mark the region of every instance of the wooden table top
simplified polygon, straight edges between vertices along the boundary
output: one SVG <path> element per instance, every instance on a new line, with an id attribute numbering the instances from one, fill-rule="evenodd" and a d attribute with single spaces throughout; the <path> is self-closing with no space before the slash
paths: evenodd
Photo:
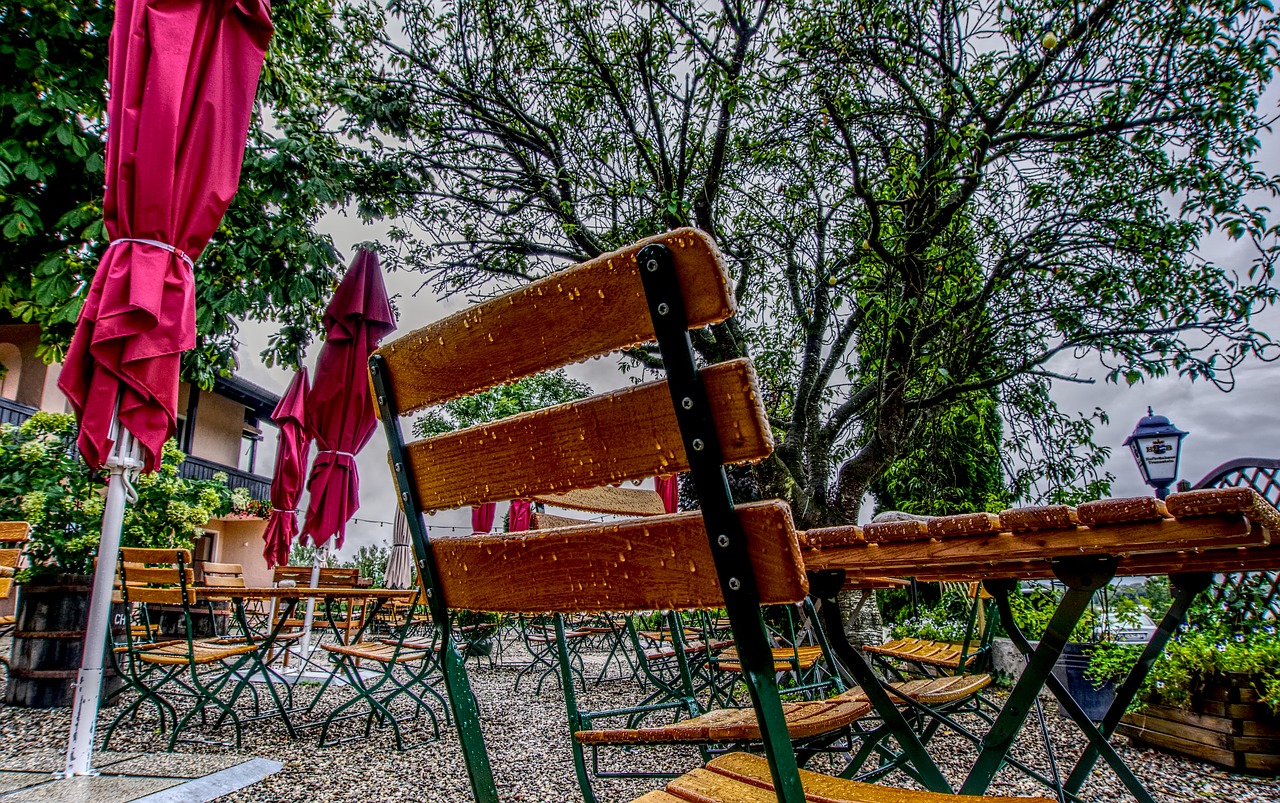
<path id="1" fill-rule="evenodd" d="M 324 587 L 296 587 L 292 588 L 264 587 L 227 588 L 223 587 L 197 587 L 190 589 L 198 599 L 219 598 L 264 599 L 320 598 L 349 599 L 373 599 L 394 600 L 411 598 L 417 593 L 416 589 L 334 588 Z"/>

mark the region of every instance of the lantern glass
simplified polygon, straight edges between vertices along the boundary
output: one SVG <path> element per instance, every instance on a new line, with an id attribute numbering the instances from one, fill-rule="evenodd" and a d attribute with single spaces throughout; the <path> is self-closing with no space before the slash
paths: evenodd
<path id="1" fill-rule="evenodd" d="M 1137 437 L 1131 445 L 1137 454 L 1139 466 L 1147 483 L 1154 485 L 1167 485 L 1173 482 L 1177 476 L 1180 436 L 1161 436 Z"/>

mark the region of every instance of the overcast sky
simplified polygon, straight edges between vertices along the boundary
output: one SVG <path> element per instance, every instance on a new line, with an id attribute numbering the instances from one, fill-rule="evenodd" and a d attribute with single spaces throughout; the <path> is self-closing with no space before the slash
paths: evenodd
<path id="1" fill-rule="evenodd" d="M 1194 483 L 1219 464 L 1240 457 L 1280 457 L 1280 428 L 1275 426 L 1275 400 L 1280 397 L 1280 366 L 1253 362 L 1237 370 L 1235 389 L 1226 394 L 1210 384 L 1175 379 L 1147 380 L 1130 387 L 1099 382 L 1088 385 L 1057 382 L 1054 395 L 1063 410 L 1088 412 L 1099 406 L 1109 414 L 1111 423 L 1096 432 L 1095 442 L 1113 449 L 1106 469 L 1114 475 L 1113 496 L 1133 496 L 1151 493 L 1141 480 L 1130 454 L 1122 444 L 1149 406 L 1191 434 L 1183 442 L 1180 477 Z M 380 426 L 357 460 L 361 481 L 361 508 L 348 526 L 344 555 L 351 555 L 361 544 L 390 543 L 395 496 L 386 461 L 386 443 Z M 401 315 L 398 330 L 389 340 L 436 320 L 466 304 L 460 297 L 444 302 L 422 290 L 419 274 L 391 273 L 383 275 Z M 266 368 L 259 359 L 272 327 L 247 323 L 241 328 L 240 375 L 277 393 L 284 393 L 292 372 Z M 363 226 L 356 219 L 333 213 L 323 223 L 348 263 L 354 255 L 353 244 L 385 237 L 384 226 Z M 570 366 L 570 372 L 599 391 L 627 384 L 611 359 Z M 1246 271 L 1250 260 L 1247 248 L 1237 245 L 1207 249 L 1208 255 L 1223 265 Z M 1063 356 L 1051 365 L 1056 372 L 1100 377 L 1104 372 L 1095 356 L 1079 362 Z M 426 519 L 430 527 L 460 527 L 470 530 L 469 510 L 441 512 Z M 267 427 L 267 438 L 259 457 L 259 470 L 268 474 L 274 459 L 274 429 Z M 1263 165 L 1274 172 L 1280 165 L 1280 149 L 1269 139 Z M 1280 330 L 1280 313 L 1268 311 L 1266 331 Z M 306 364 L 312 371 L 319 348 L 317 341 L 307 353 Z M 506 505 L 500 505 L 497 518 L 500 523 Z"/>

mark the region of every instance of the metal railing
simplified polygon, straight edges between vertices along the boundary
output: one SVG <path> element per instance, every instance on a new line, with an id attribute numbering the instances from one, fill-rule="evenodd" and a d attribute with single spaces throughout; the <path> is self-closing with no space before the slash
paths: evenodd
<path id="1" fill-rule="evenodd" d="M 0 398 L 0 423 L 6 423 L 19 426 L 37 412 L 39 408 L 5 398 Z"/>
<path id="2" fill-rule="evenodd" d="M 246 488 L 254 499 L 268 501 L 270 497 L 271 479 L 220 464 L 216 462 L 189 455 L 179 467 L 179 475 L 188 479 L 212 480 L 215 474 L 220 472 L 227 475 L 227 484 L 231 489 Z"/>
<path id="3" fill-rule="evenodd" d="M 1273 505 L 1280 506 L 1280 460 L 1269 458 L 1239 458 L 1223 464 L 1212 470 L 1193 487 L 1197 489 L 1243 487 L 1252 488 Z M 1221 604 L 1224 598 L 1231 597 L 1249 600 L 1250 614 L 1254 621 L 1274 622 L 1280 619 L 1280 572 L 1229 573 L 1218 587 L 1215 604 Z"/>

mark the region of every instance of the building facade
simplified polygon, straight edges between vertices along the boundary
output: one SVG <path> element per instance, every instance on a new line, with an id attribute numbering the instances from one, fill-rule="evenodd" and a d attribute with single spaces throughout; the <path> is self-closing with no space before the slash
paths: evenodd
<path id="1" fill-rule="evenodd" d="M 275 443 L 270 416 L 280 397 L 239 377 L 219 378 L 210 392 L 183 381 L 179 390 L 177 443 L 187 456 L 179 471 L 183 477 L 207 479 L 220 472 L 225 473 L 232 488 L 246 488 L 254 499 L 268 501 L 273 463 L 263 452 L 264 441 Z M 46 365 L 37 354 L 40 332 L 39 326 L 0 319 L 0 422 L 19 424 L 38 411 L 70 413 L 70 407 L 57 385 L 61 365 Z M 242 564 L 248 585 L 271 585 L 271 573 L 263 556 L 265 520 L 257 517 L 231 516 L 210 521 L 193 549 L 196 560 Z"/>

